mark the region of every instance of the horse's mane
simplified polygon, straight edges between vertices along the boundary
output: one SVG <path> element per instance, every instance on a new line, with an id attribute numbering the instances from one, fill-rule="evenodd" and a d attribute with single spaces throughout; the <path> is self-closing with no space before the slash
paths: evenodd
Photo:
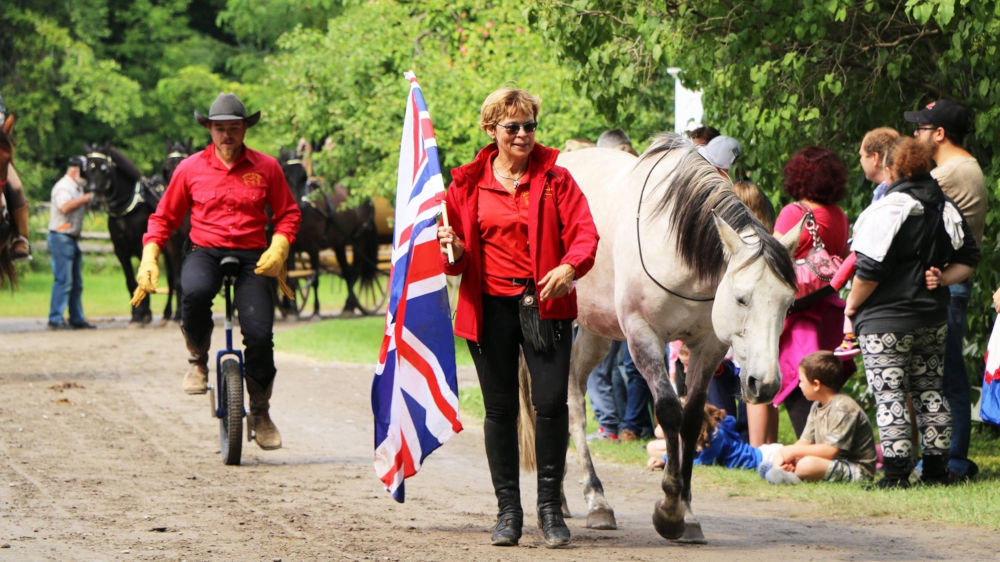
<path id="1" fill-rule="evenodd" d="M 104 148 L 115 164 L 117 170 L 124 175 L 128 177 L 131 181 L 135 181 L 141 178 L 142 174 L 132 161 L 113 146 L 108 146 Z"/>
<path id="2" fill-rule="evenodd" d="M 723 246 L 713 219 L 713 213 L 742 235 L 745 229 L 750 229 L 759 241 L 757 256 L 763 256 L 771 269 L 790 286 L 795 286 L 795 273 L 787 251 L 753 215 L 732 190 L 730 181 L 725 178 L 697 152 L 696 147 L 687 138 L 675 133 L 664 133 L 655 138 L 652 144 L 640 158 L 640 162 L 651 160 L 653 168 L 672 151 L 681 151 L 673 168 L 652 190 L 658 198 L 652 215 L 665 213 L 669 209 L 671 213 L 669 222 L 676 241 L 676 252 L 688 268 L 692 270 L 701 282 L 716 286 L 721 279 L 727 263 Z"/>

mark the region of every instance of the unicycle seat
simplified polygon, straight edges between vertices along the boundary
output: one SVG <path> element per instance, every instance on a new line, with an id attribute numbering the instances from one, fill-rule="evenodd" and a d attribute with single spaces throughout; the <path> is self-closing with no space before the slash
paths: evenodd
<path id="1" fill-rule="evenodd" d="M 232 279 L 237 277 L 239 273 L 240 265 L 239 259 L 235 256 L 226 256 L 221 259 L 220 264 L 222 275 Z"/>

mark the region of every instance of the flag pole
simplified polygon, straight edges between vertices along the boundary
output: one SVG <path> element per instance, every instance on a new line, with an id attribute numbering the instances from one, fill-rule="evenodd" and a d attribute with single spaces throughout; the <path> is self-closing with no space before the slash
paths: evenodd
<path id="1" fill-rule="evenodd" d="M 447 212 L 446 202 L 442 200 L 440 206 L 441 204 L 441 214 L 444 227 L 450 227 Z M 454 265 L 455 261 L 452 243 L 450 242 L 446 244 L 446 248 L 448 259 L 449 265 Z"/>

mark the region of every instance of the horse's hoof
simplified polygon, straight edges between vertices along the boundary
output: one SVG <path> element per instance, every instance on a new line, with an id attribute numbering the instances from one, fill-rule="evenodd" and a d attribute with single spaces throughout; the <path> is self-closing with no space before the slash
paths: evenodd
<path id="1" fill-rule="evenodd" d="M 613 510 L 609 508 L 605 510 L 596 510 L 588 513 L 586 527 L 588 528 L 602 530 L 617 530 L 617 525 Z"/>
<path id="2" fill-rule="evenodd" d="M 670 518 L 667 511 L 662 507 L 662 501 L 658 501 L 654 510 L 652 519 L 654 527 L 658 534 L 664 538 L 670 540 L 676 540 L 683 537 L 685 530 L 685 524 L 682 513 L 679 518 Z"/>
<path id="3" fill-rule="evenodd" d="M 678 539 L 674 539 L 674 542 L 685 544 L 707 544 L 707 541 L 702 531 L 700 523 L 696 521 L 685 523 L 683 535 Z"/>
<path id="4" fill-rule="evenodd" d="M 129 322 L 128 327 L 132 329 L 140 329 L 145 328 L 145 324 L 141 322 L 136 320 L 133 320 Z"/>

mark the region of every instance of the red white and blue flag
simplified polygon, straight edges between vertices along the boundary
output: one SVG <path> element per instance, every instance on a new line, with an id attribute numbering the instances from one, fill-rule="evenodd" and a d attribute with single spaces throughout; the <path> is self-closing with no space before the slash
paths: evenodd
<path id="1" fill-rule="evenodd" d="M 374 467 L 378 477 L 398 502 L 404 502 L 404 479 L 417 473 L 425 457 L 463 428 L 457 417 L 458 400 L 454 340 L 445 276 L 439 257 L 440 251 L 436 236 L 438 213 L 445 193 L 438 158 L 438 151 L 429 114 L 420 88 L 413 73 L 408 71 L 404 76 L 410 81 L 399 157 L 390 288 L 383 342 L 372 386 L 372 405 L 375 421 Z"/>

